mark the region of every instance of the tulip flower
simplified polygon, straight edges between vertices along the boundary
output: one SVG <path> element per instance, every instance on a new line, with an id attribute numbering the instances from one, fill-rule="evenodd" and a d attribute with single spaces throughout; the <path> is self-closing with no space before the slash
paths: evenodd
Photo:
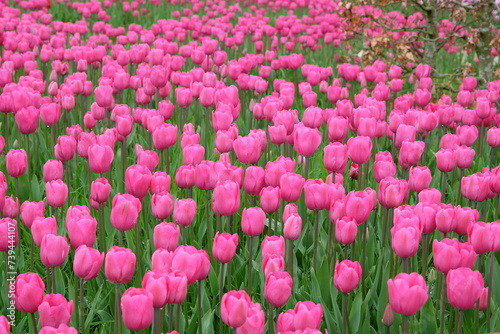
<path id="1" fill-rule="evenodd" d="M 359 263 L 355 261 L 344 260 L 336 263 L 335 267 L 334 276 L 333 278 L 335 287 L 341 292 L 345 294 L 352 292 L 359 282 L 361 278 L 362 274 L 362 269 Z"/>
<path id="2" fill-rule="evenodd" d="M 265 326 L 265 316 L 260 304 L 258 303 L 250 303 L 248 307 L 247 318 L 244 324 L 236 329 L 236 334 L 264 334 Z"/>
<path id="3" fill-rule="evenodd" d="M 153 235 L 154 237 L 154 245 L 156 250 L 161 248 L 169 251 L 173 251 L 177 248 L 179 240 L 180 231 L 179 227 L 172 223 L 163 222 L 155 226 Z"/>
<path id="4" fill-rule="evenodd" d="M 287 272 L 282 271 L 278 272 L 274 272 L 269 274 L 266 278 L 264 290 L 264 295 L 267 301 L 272 305 L 277 308 L 282 307 L 288 300 L 291 294 L 293 285 L 293 281 L 291 276 Z"/>
<path id="5" fill-rule="evenodd" d="M 127 289 L 121 298 L 120 306 L 122 311 L 123 321 L 128 329 L 132 331 L 137 331 L 148 328 L 152 324 L 153 318 L 153 295 L 145 289 L 132 288 Z"/>
<path id="6" fill-rule="evenodd" d="M 245 291 L 237 291 L 233 290 L 223 295 L 221 302 L 221 308 L 220 313 L 223 321 L 227 325 L 233 328 L 237 328 L 243 326 L 247 318 L 249 305 L 251 304 L 250 298 Z"/>
<path id="7" fill-rule="evenodd" d="M 400 273 L 393 279 L 388 279 L 388 284 L 389 302 L 392 309 L 396 312 L 406 316 L 413 316 L 424 305 L 428 298 L 427 287 L 423 277 L 417 273 L 405 274 L 407 273 Z"/>
<path id="8" fill-rule="evenodd" d="M 39 306 L 43 302 L 45 286 L 42 280 L 37 273 L 27 273 L 23 273 L 16 277 L 15 286 L 15 297 L 14 295 L 15 306 L 18 311 L 23 312 L 33 313 L 37 311 Z"/>
<path id="9" fill-rule="evenodd" d="M 450 270 L 446 276 L 447 298 L 451 305 L 461 310 L 467 310 L 475 307 L 476 303 L 482 295 L 484 287 L 484 281 L 480 272 L 464 267 Z"/>
<path id="10" fill-rule="evenodd" d="M 40 317 L 40 323 L 42 327 L 46 326 L 57 327 L 62 324 L 69 325 L 73 311 L 74 307 L 72 300 L 68 302 L 63 295 L 59 294 L 48 294 L 43 297 L 42 303 L 38 306 L 38 310 Z"/>

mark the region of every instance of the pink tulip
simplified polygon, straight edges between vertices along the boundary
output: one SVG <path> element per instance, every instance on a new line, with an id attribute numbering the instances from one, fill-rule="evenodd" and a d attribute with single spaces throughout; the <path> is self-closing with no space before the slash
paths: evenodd
<path id="1" fill-rule="evenodd" d="M 254 164 L 258 162 L 260 158 L 262 151 L 259 142 L 252 136 L 245 136 L 247 137 L 238 136 L 238 138 L 233 141 L 233 148 L 236 154 L 236 156 L 241 163 L 248 164 Z"/>
<path id="2" fill-rule="evenodd" d="M 324 147 L 324 158 L 323 162 L 326 169 L 331 172 L 344 173 L 347 165 L 347 159 L 348 153 L 347 146 L 342 144 L 338 142 L 334 142 Z"/>
<path id="3" fill-rule="evenodd" d="M 420 308 L 424 305 L 428 298 L 427 287 L 424 278 L 417 273 L 405 274 L 407 273 L 400 273 L 393 279 L 388 279 L 388 285 L 389 303 L 394 311 L 403 315 L 410 316 L 415 315 Z"/>
<path id="4" fill-rule="evenodd" d="M 435 154 L 436 158 L 436 164 L 438 169 L 442 172 L 450 172 L 454 169 L 455 165 L 455 160 L 453 151 L 448 149 L 441 149 Z"/>
<path id="5" fill-rule="evenodd" d="M 48 182 L 59 179 L 63 180 L 63 165 L 61 161 L 57 160 L 53 160 L 51 159 L 46 162 L 43 167 L 43 174 L 44 182 Z"/>
<path id="6" fill-rule="evenodd" d="M 153 318 L 153 295 L 145 289 L 141 289 L 132 287 L 125 291 L 121 298 L 121 301 L 120 305 L 122 313 L 122 317 L 125 325 L 130 331 L 137 331 L 148 328 L 152 324 Z"/>
<path id="7" fill-rule="evenodd" d="M 154 231 L 154 243 L 155 249 L 161 249 L 159 248 L 165 249 L 169 251 L 173 251 L 177 248 L 179 240 L 180 231 L 179 227 L 172 223 L 163 222 L 155 226 Z"/>
<path id="8" fill-rule="evenodd" d="M 267 254 L 263 256 L 262 265 L 262 270 L 264 274 L 265 277 L 274 272 L 279 272 L 284 271 L 285 264 L 283 256 L 278 255 L 274 254 Z"/>
<path id="9" fill-rule="evenodd" d="M 144 197 L 149 189 L 151 181 L 152 176 L 151 172 L 147 167 L 140 165 L 133 165 L 126 168 L 125 179 L 125 187 L 128 193 L 140 199 Z"/>
<path id="10" fill-rule="evenodd" d="M 297 240 L 299 237 L 301 233 L 302 227 L 302 218 L 297 214 L 292 214 L 285 220 L 283 230 L 283 234 L 286 239 L 291 240 Z"/>
<path id="11" fill-rule="evenodd" d="M 240 192 L 239 185 L 235 182 L 230 180 L 226 180 L 217 184 L 214 190 L 213 195 L 213 202 L 212 209 L 214 213 L 219 214 L 223 216 L 227 216 L 231 215 L 235 213 L 239 210 L 240 206 Z"/>
<path id="12" fill-rule="evenodd" d="M 450 270 L 446 276 L 447 298 L 451 305 L 461 310 L 467 310 L 475 307 L 477 302 L 483 293 L 484 287 L 484 280 L 480 272 L 464 267 Z"/>
<path id="13" fill-rule="evenodd" d="M 215 236 L 212 251 L 213 255 L 219 262 L 223 263 L 227 263 L 231 261 L 235 254 L 238 244 L 238 234 L 221 233 L 221 234 L 217 233 Z"/>
<path id="14" fill-rule="evenodd" d="M 106 178 L 100 178 L 98 179 L 97 179 L 91 183 L 90 192 L 90 198 L 94 201 L 98 203 L 105 203 L 108 199 L 110 195 L 111 190 L 111 186 Z"/>
<path id="15" fill-rule="evenodd" d="M 471 244 L 467 243 L 461 243 L 456 239 L 448 239 L 446 238 L 440 241 L 434 240 L 432 245 L 434 257 L 434 265 L 441 273 L 447 274 L 450 270 L 459 268 L 460 267 L 464 267 L 473 268 L 476 259 L 476 255 Z"/>
<path id="16" fill-rule="evenodd" d="M 280 179 L 280 192 L 281 198 L 285 201 L 290 202 L 294 202 L 298 201 L 302 193 L 302 190 L 305 183 L 305 179 L 299 174 L 291 173 L 289 172 L 282 175 Z"/>
<path id="17" fill-rule="evenodd" d="M 82 245 L 76 250 L 73 265 L 73 270 L 75 275 L 85 280 L 90 280 L 96 278 L 101 270 L 104 259 L 104 253 L 99 253 L 99 251 L 95 249 Z"/>
<path id="18" fill-rule="evenodd" d="M 221 317 L 225 324 L 233 328 L 237 328 L 242 326 L 246 321 L 248 312 L 249 304 L 251 304 L 250 298 L 245 291 L 237 291 L 233 290 L 223 295 L 221 302 Z"/>
<path id="19" fill-rule="evenodd" d="M 294 148 L 298 154 L 305 157 L 309 157 L 313 155 L 321 143 L 322 138 L 321 134 L 319 130 L 315 128 L 310 128 L 304 125 L 305 126 L 296 126 L 294 132 Z"/>
<path id="20" fill-rule="evenodd" d="M 132 278 L 134 274 L 136 262 L 136 256 L 130 249 L 116 246 L 112 246 L 108 251 L 105 258 L 105 273 L 106 279 L 113 283 L 125 284 L 129 282 Z"/>
<path id="21" fill-rule="evenodd" d="M 40 249 L 40 257 L 43 265 L 47 267 L 57 267 L 62 265 L 66 260 L 70 247 L 65 237 L 53 235 L 54 234 L 46 234 L 43 238 L 41 242 Z"/>
<path id="22" fill-rule="evenodd" d="M 267 301 L 273 306 L 278 308 L 283 306 L 287 302 L 290 297 L 292 291 L 293 283 L 292 277 L 286 272 L 282 271 L 280 272 L 273 272 L 266 276 L 264 291 L 264 295 Z"/>
<path id="23" fill-rule="evenodd" d="M 342 219 L 338 219 L 335 223 L 335 237 L 338 242 L 344 245 L 347 245 L 352 243 L 355 241 L 358 230 L 357 223 L 355 219 L 351 217 L 343 217 Z"/>
<path id="24" fill-rule="evenodd" d="M 15 297 L 14 295 L 15 306 L 18 311 L 23 312 L 33 313 L 37 311 L 39 306 L 43 302 L 44 292 L 45 286 L 42 280 L 37 273 L 23 273 L 16 277 L 15 286 Z"/>
<path id="25" fill-rule="evenodd" d="M 22 175 L 26 172 L 28 161 L 27 155 L 25 151 L 21 149 L 17 150 L 12 149 L 6 154 L 5 159 L 6 167 L 8 174 L 12 177 L 18 177 Z"/>
<path id="26" fill-rule="evenodd" d="M 392 240 L 391 245 L 393 250 L 399 258 L 405 259 L 414 256 L 418 250 L 422 234 L 421 230 L 416 226 L 407 226 L 395 225 L 391 230 Z"/>
<path id="27" fill-rule="evenodd" d="M 336 262 L 333 280 L 335 285 L 336 289 L 343 293 L 349 293 L 353 291 L 359 283 L 361 279 L 362 275 L 362 269 L 359 263 L 360 262 L 345 260 L 337 263 Z"/>
<path id="28" fill-rule="evenodd" d="M 42 303 L 38 307 L 40 318 L 40 323 L 42 327 L 46 326 L 57 327 L 62 324 L 69 325 L 74 308 L 73 301 L 67 301 L 62 294 L 48 294 L 43 297 Z"/>
<path id="29" fill-rule="evenodd" d="M 205 279 L 208 275 L 210 268 L 210 261 L 207 253 L 203 250 L 199 250 L 192 246 L 179 246 L 174 252 L 172 260 L 172 270 L 181 270 L 186 274 L 187 282 L 190 285 L 199 280 Z"/>
<path id="30" fill-rule="evenodd" d="M 153 194 L 151 202 L 152 208 L 152 214 L 155 218 L 160 219 L 164 219 L 168 218 L 171 214 L 173 209 L 173 198 L 171 194 L 166 191 L 161 191 Z"/>
<path id="31" fill-rule="evenodd" d="M 316 304 L 310 301 L 306 301 L 302 302 L 298 302 L 294 308 L 295 314 L 293 320 L 293 325 L 296 330 L 304 330 L 308 328 L 315 329 L 319 329 L 323 315 L 323 310 L 321 304 Z"/>
<path id="32" fill-rule="evenodd" d="M 273 254 L 284 257 L 285 247 L 285 245 L 284 238 L 280 236 L 281 237 L 275 236 L 268 236 L 263 239 L 261 249 L 262 247 L 262 255 L 263 259 L 266 255 L 271 254 Z"/>
<path id="33" fill-rule="evenodd" d="M 261 307 L 259 303 L 250 303 L 248 309 L 246 322 L 242 326 L 237 328 L 236 333 L 239 334 L 264 334 L 265 326 L 265 317 L 264 312 Z"/>
<path id="34" fill-rule="evenodd" d="M 95 244 L 96 236 L 97 223 L 96 219 L 92 217 L 88 217 L 77 220 L 66 220 L 66 226 L 70 240 L 71 246 L 75 249 L 79 248 L 79 246 L 84 245 L 91 247 Z"/>
<path id="35" fill-rule="evenodd" d="M 187 286 L 188 284 L 186 274 L 182 271 L 178 270 L 175 270 L 168 272 L 167 277 L 166 286 L 168 293 L 167 304 L 179 304 L 183 302 L 186 298 L 187 292 Z"/>
<path id="36" fill-rule="evenodd" d="M 423 190 L 428 188 L 432 180 L 431 170 L 426 166 L 420 167 L 422 166 L 411 167 L 409 174 L 409 182 L 408 182 L 410 189 L 414 191 L 419 193 Z"/>
<path id="37" fill-rule="evenodd" d="M 348 155 L 353 162 L 357 164 L 364 164 L 368 162 L 370 158 L 372 147 L 372 142 L 370 138 L 365 136 L 359 136 L 350 138 L 347 143 Z"/>
<path id="38" fill-rule="evenodd" d="M 409 186 L 406 180 L 401 180 L 390 177 L 385 177 L 380 183 L 378 194 L 378 200 L 381 205 L 387 208 L 393 208 L 399 206 L 407 199 L 409 192 Z"/>
<path id="39" fill-rule="evenodd" d="M 53 207 L 62 207 L 66 201 L 68 194 L 68 187 L 61 179 L 50 181 L 46 183 L 46 200 L 49 205 Z"/>
<path id="40" fill-rule="evenodd" d="M 255 196 L 259 194 L 261 190 L 265 185 L 265 170 L 261 167 L 255 166 L 251 166 L 246 169 L 245 174 L 244 182 L 243 183 L 243 187 L 246 193 L 250 195 Z"/>
<path id="41" fill-rule="evenodd" d="M 143 278 L 142 283 L 142 288 L 149 292 L 153 298 L 153 307 L 158 309 L 162 308 L 166 305 L 168 296 L 167 283 L 168 278 L 167 277 L 168 271 L 163 269 L 157 269 L 155 270 L 146 272 Z"/>
<path id="42" fill-rule="evenodd" d="M 91 171 L 97 174 L 102 174 L 106 173 L 109 169 L 114 158 L 114 153 L 111 147 L 107 145 L 100 145 L 96 144 L 92 145 L 88 148 L 88 159 L 89 167 Z"/>
<path id="43" fill-rule="evenodd" d="M 196 203 L 193 199 L 187 198 L 189 199 L 176 199 L 174 206 L 174 211 L 173 218 L 175 223 L 182 226 L 189 226 L 193 221 L 196 214 Z"/>
<path id="44" fill-rule="evenodd" d="M 39 202 L 33 202 L 25 201 L 21 206 L 21 217 L 22 221 L 26 227 L 31 228 L 33 221 L 38 217 L 43 217 L 44 215 L 45 205 L 43 201 Z"/>
<path id="45" fill-rule="evenodd" d="M 11 329 L 10 323 L 6 316 L 2 316 L 4 315 L 0 316 L 0 333 L 2 334 L 6 334 L 10 333 L 10 327 Z"/>
<path id="46" fill-rule="evenodd" d="M 244 208 L 242 212 L 241 222 L 243 234 L 244 233 L 249 236 L 259 236 L 263 232 L 265 224 L 266 216 L 265 212 L 259 207 L 253 207 L 251 208 Z"/>
<path id="47" fill-rule="evenodd" d="M 62 324 L 57 327 L 48 326 L 44 326 L 39 332 L 39 334 L 78 334 L 78 330 L 65 324 Z"/>
<path id="48" fill-rule="evenodd" d="M 131 195 L 127 194 L 116 194 L 112 202 L 112 207 L 110 217 L 111 224 L 120 231 L 126 231 L 130 230 L 135 227 L 140 212 L 142 208 L 140 201 L 136 198 Z"/>

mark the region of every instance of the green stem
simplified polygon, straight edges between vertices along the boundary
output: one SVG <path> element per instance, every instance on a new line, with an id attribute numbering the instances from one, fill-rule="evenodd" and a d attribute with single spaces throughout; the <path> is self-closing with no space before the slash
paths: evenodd
<path id="1" fill-rule="evenodd" d="M 29 135 L 26 135 L 26 144 L 27 148 L 28 164 L 27 172 L 28 180 L 28 189 L 29 191 L 28 198 L 31 198 L 32 190 L 31 179 L 31 175 L 33 164 L 30 145 L 30 140 Z M 69 188 L 69 183 L 68 186 Z"/>
<path id="2" fill-rule="evenodd" d="M 56 286 L 55 271 L 55 267 L 51 267 L 51 271 L 52 287 L 52 292 L 55 293 L 56 293 L 57 289 L 56 291 Z"/>
<path id="3" fill-rule="evenodd" d="M 348 312 L 347 307 L 347 296 L 344 292 L 342 295 L 342 334 L 347 334 L 348 321 L 347 316 Z"/>
<path id="4" fill-rule="evenodd" d="M 422 248 L 423 246 L 422 253 L 422 274 L 425 278 L 426 277 L 427 269 L 428 256 L 429 252 L 429 247 L 430 235 L 428 234 L 424 234 L 423 239 Z"/>
<path id="5" fill-rule="evenodd" d="M 328 229 L 327 242 L 326 254 L 327 258 L 330 258 L 331 254 L 332 240 L 332 230 L 334 230 L 335 229 L 331 226 L 335 223 L 331 223 L 331 221 L 328 225 Z"/>
<path id="6" fill-rule="evenodd" d="M 16 176 L 15 181 L 16 194 L 17 200 L 18 198 L 21 203 L 22 201 L 20 197 L 20 189 L 19 178 L 17 177 Z"/>
<path id="7" fill-rule="evenodd" d="M 184 245 L 187 245 L 186 236 L 186 231 L 185 226 L 181 226 L 181 230 L 182 240 Z"/>
<path id="8" fill-rule="evenodd" d="M 38 333 L 37 323 L 35 315 L 35 313 L 30 313 L 30 317 L 32 326 L 34 331 L 34 333 Z"/>
<path id="9" fill-rule="evenodd" d="M 201 294 L 202 286 L 202 281 L 200 280 L 198 280 L 197 298 L 197 302 L 198 320 L 198 334 L 202 334 L 203 330 L 202 325 L 202 308 L 201 304 L 202 302 L 201 298 L 202 298 Z"/>
<path id="10" fill-rule="evenodd" d="M 179 304 L 181 303 L 177 304 L 176 317 L 176 327 L 179 332 L 181 332 L 180 325 L 180 320 L 181 308 L 181 304 Z"/>
<path id="11" fill-rule="evenodd" d="M 121 155 L 122 175 L 122 180 L 121 184 L 122 192 L 123 194 L 125 191 L 125 175 L 127 167 L 127 144 L 125 136 L 121 144 Z"/>
<path id="12" fill-rule="evenodd" d="M 98 213 L 98 217 L 99 221 L 98 220 L 99 238 L 99 250 L 100 252 L 104 252 L 106 250 L 105 239 L 104 218 L 104 214 L 103 210 L 104 206 L 104 203 L 99 203 Z"/>
<path id="13" fill-rule="evenodd" d="M 443 199 L 442 197 L 442 202 L 445 203 L 446 191 L 447 179 L 447 175 L 448 173 L 444 172 L 442 178 L 442 183 L 441 192 Z"/>
<path id="14" fill-rule="evenodd" d="M 457 329 L 456 333 L 458 334 L 462 334 L 462 330 L 463 316 L 463 310 L 461 310 L 460 309 L 459 314 L 457 321 Z"/>
<path id="15" fill-rule="evenodd" d="M 225 263 L 221 263 L 220 269 L 219 284 L 219 289 L 220 297 L 222 300 L 222 297 L 224 289 L 224 275 Z"/>
<path id="16" fill-rule="evenodd" d="M 248 286 L 248 290 L 251 294 L 253 290 L 252 287 L 252 278 L 253 270 L 252 272 L 253 266 L 253 237 L 249 235 L 248 240 L 248 249 L 249 253 L 248 264 L 247 274 Z"/>
<path id="17" fill-rule="evenodd" d="M 156 308 L 154 308 L 153 323 L 153 334 L 160 334 L 159 321 L 160 313 L 160 309 Z"/>
<path id="18" fill-rule="evenodd" d="M 403 334 L 409 334 L 409 327 L 408 320 L 408 316 L 405 316 L 404 314 L 403 319 Z"/>
<path id="19" fill-rule="evenodd" d="M 80 328 L 80 332 L 81 334 L 85 334 L 85 325 L 84 306 L 84 279 L 80 277 L 79 306 Z"/>
<path id="20" fill-rule="evenodd" d="M 384 252 L 387 235 L 388 221 L 389 212 L 388 214 L 389 209 L 384 207 L 382 207 L 383 213 L 383 222 L 382 241 L 382 253 Z"/>
<path id="21" fill-rule="evenodd" d="M 363 224 L 363 228 L 362 247 L 361 267 L 365 269 L 366 258 L 366 247 L 367 247 L 366 243 L 367 227 L 368 221 Z M 366 270 L 364 270 L 362 274 L 362 293 L 363 299 L 366 295 L 365 275 Z"/>
<path id="22" fill-rule="evenodd" d="M 209 126 L 210 124 L 209 109 L 207 108 L 205 108 L 205 124 L 204 143 L 205 151 L 207 154 L 207 159 L 209 156 L 209 152 L 210 154 L 208 147 Z"/>
<path id="23" fill-rule="evenodd" d="M 457 202 L 456 200 L 457 205 L 461 205 L 462 200 L 461 187 L 461 181 L 464 176 L 464 169 L 460 168 L 460 176 L 458 181 L 457 192 Z"/>
<path id="24" fill-rule="evenodd" d="M 287 261 L 288 269 L 289 274 L 293 277 L 294 258 L 293 247 L 293 240 L 289 240 L 288 243 L 288 255 L 286 261 Z"/>
<path id="25" fill-rule="evenodd" d="M 446 289 L 446 278 L 443 276 L 441 288 L 440 310 L 440 323 L 439 334 L 445 333 L 444 332 L 445 325 L 444 321 L 445 311 Z"/>
<path id="26" fill-rule="evenodd" d="M 168 328 L 169 332 L 172 331 L 173 327 L 174 317 L 174 304 L 170 304 L 169 315 L 169 323 Z"/>
<path id="27" fill-rule="evenodd" d="M 487 305 L 486 316 L 487 332 L 490 332 L 491 326 L 491 307 L 493 291 L 493 273 L 494 269 L 495 253 L 491 251 L 490 256 L 489 276 L 488 280 L 489 284 L 488 285 L 488 294 Z"/>
<path id="28" fill-rule="evenodd" d="M 46 283 L 47 291 L 49 294 L 52 293 L 51 286 L 51 276 L 50 267 L 46 267 Z"/>
<path id="29" fill-rule="evenodd" d="M 209 195 L 208 191 L 205 191 L 205 219 L 206 223 L 208 226 L 208 245 L 212 241 L 214 237 L 212 221 L 210 219 Z"/>
<path id="30" fill-rule="evenodd" d="M 119 283 L 115 283 L 115 321 L 114 330 L 115 334 L 121 334 L 122 332 L 121 325 L 122 321 L 121 316 L 121 311 L 120 304 L 121 298 L 120 285 Z"/>
<path id="31" fill-rule="evenodd" d="M 166 173 L 170 175 L 170 161 L 169 152 L 168 148 L 165 149 L 166 165 Z"/>
<path id="32" fill-rule="evenodd" d="M 30 246 L 30 271 L 33 272 L 34 272 L 34 242 L 33 237 L 31 237 Z"/>
<path id="33" fill-rule="evenodd" d="M 318 242 L 319 236 L 319 211 L 317 211 L 315 217 L 315 221 L 314 240 L 314 247 L 313 264 L 314 270 L 317 271 L 317 256 L 318 246 L 319 240 Z"/>
<path id="34" fill-rule="evenodd" d="M 304 179 L 306 180 L 308 179 L 309 169 L 308 171 L 309 167 L 309 163 L 308 165 L 309 162 L 307 157 L 304 157 Z"/>

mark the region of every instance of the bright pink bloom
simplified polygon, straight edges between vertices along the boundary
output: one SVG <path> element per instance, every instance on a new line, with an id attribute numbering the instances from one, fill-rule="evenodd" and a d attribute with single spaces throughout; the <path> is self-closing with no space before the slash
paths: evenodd
<path id="1" fill-rule="evenodd" d="M 353 291 L 359 283 L 361 279 L 362 275 L 362 269 L 360 263 L 355 261 L 344 260 L 336 263 L 334 273 L 333 279 L 336 289 L 343 293 L 349 293 Z"/>
<path id="2" fill-rule="evenodd" d="M 388 279 L 388 285 L 389 303 L 394 311 L 403 315 L 412 316 L 416 314 L 420 308 L 424 305 L 428 298 L 427 287 L 424 278 L 417 273 L 405 274 L 407 273 L 400 273 L 393 279 Z"/>

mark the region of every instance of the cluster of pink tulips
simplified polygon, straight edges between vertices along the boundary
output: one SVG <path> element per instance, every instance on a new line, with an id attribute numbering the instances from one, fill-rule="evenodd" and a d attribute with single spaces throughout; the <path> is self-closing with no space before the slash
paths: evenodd
<path id="1" fill-rule="evenodd" d="M 421 16 L 361 4 L 310 0 L 260 1 L 89 1 L 14 0 L 0 2 L 0 242 L 2 270 L 0 297 L 0 333 L 204 333 L 344 333 L 398 332 L 407 333 L 500 333 L 499 307 L 500 197 L 500 80 L 483 83 L 469 74 L 443 84 L 443 70 L 421 63 L 399 61 L 397 50 L 373 62 L 357 53 L 382 33 L 380 17 L 393 30 L 390 43 L 404 44 L 426 26 Z M 472 39 L 478 32 L 443 19 L 439 29 L 446 59 L 456 59 L 460 43 L 445 34 Z"/>

